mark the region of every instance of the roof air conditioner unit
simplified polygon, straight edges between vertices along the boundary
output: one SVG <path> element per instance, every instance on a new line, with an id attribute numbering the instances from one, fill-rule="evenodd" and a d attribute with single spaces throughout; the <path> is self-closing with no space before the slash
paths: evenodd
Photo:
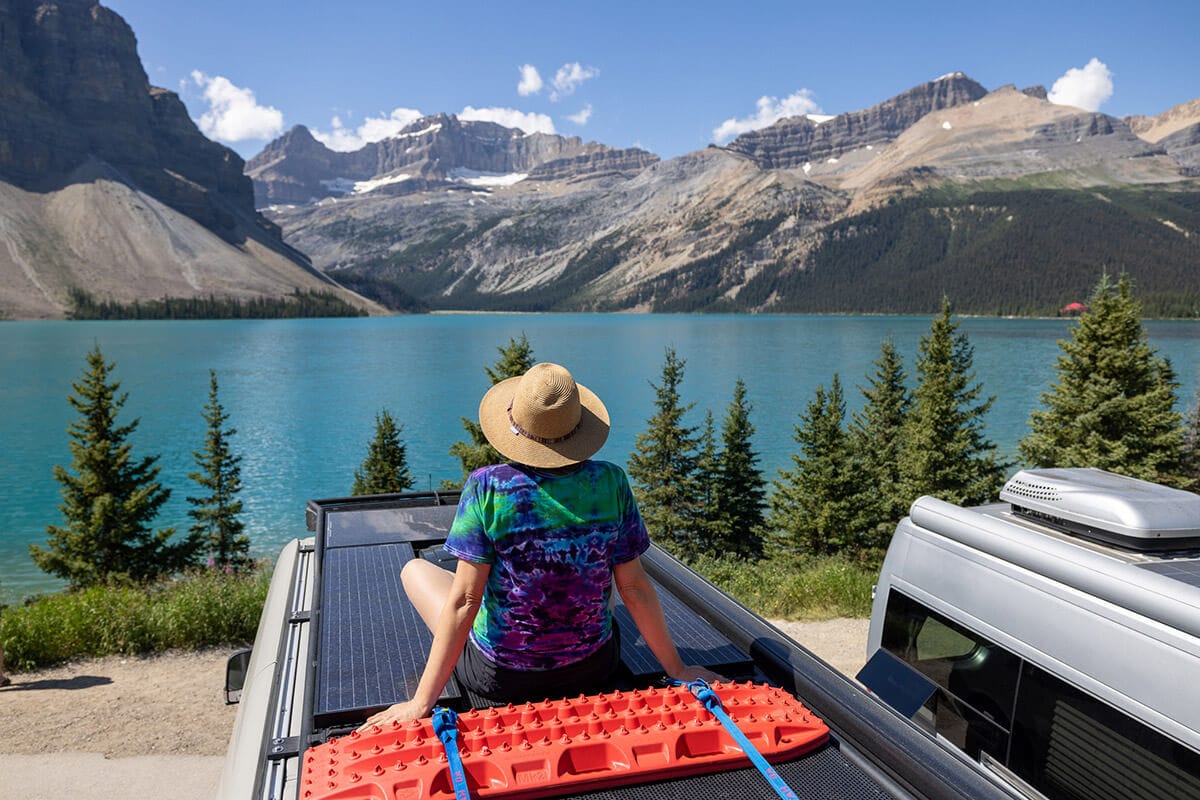
<path id="1" fill-rule="evenodd" d="M 1022 469 L 1008 481 L 1000 492 L 1000 500 L 1011 504 L 1013 512 L 1079 536 L 1138 551 L 1176 550 L 1200 547 L 1200 495 L 1093 468 Z"/>

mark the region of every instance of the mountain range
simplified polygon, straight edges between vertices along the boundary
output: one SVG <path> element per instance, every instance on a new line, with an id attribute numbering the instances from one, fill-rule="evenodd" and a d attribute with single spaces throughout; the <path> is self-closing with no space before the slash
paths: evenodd
<path id="1" fill-rule="evenodd" d="M 718 146 L 662 161 L 640 150 L 621 150 L 440 115 L 419 119 L 392 138 L 351 153 L 334 153 L 298 126 L 247 163 L 258 203 L 320 270 L 395 308 L 524 310 L 928 312 L 947 294 L 963 312 L 1045 314 L 1086 296 L 1102 270 L 1129 271 L 1145 294 L 1150 313 L 1191 315 L 1200 311 L 1200 285 L 1188 270 L 1199 255 L 1200 100 L 1155 117 L 1122 119 L 1049 102 L 1043 87 L 987 89 L 962 73 L 950 73 L 863 110 L 827 118 L 791 117 Z"/>
<path id="2" fill-rule="evenodd" d="M 277 298 L 299 291 L 325 291 L 372 312 L 396 309 L 931 313 L 946 294 L 963 313 L 1050 314 L 1087 294 L 1102 270 L 1130 272 L 1149 314 L 1196 316 L 1200 304 L 1200 99 L 1151 117 L 1115 117 L 1051 103 L 1042 87 L 988 89 L 960 72 L 948 74 L 864 109 L 828 117 L 798 116 L 676 158 L 439 114 L 425 117 L 388 138 L 349 153 L 330 150 L 301 125 L 293 128 L 249 161 L 202 136 L 175 93 L 149 85 L 132 32 L 119 15 L 91 0 L 0 0 L 0 229 L 0 317 L 62 317 L 79 289 L 116 304 L 170 297 Z"/>

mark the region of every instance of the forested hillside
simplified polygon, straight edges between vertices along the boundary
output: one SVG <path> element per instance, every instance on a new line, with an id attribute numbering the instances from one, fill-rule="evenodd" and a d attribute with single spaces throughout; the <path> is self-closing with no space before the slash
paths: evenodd
<path id="1" fill-rule="evenodd" d="M 1200 238 L 1189 232 L 1200 229 L 1200 192 L 1110 188 L 1086 190 L 997 187 L 977 191 L 945 188 L 902 199 L 826 226 L 802 270 L 790 265 L 750 281 L 737 298 L 739 307 L 752 308 L 774 294 L 780 298 L 774 310 L 804 312 L 928 313 L 937 308 L 943 294 L 950 296 L 960 313 L 993 315 L 1052 315 L 1070 302 L 1085 300 L 1101 272 L 1127 273 L 1133 280 L 1148 317 L 1194 317 L 1200 314 L 1200 291 L 1195 272 L 1200 262 Z"/>

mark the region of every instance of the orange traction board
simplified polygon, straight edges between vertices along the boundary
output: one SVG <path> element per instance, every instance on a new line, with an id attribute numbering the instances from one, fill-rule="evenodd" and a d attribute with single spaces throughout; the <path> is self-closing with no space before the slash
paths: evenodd
<path id="1" fill-rule="evenodd" d="M 472 798 L 537 798 L 747 766 L 750 762 L 719 721 L 683 686 L 607 693 L 463 712 L 458 717 L 458 746 Z M 357 731 L 306 751 L 300 790 L 300 800 L 451 800 L 455 797 L 444 747 L 434 733 L 430 718 Z M 761 753 L 772 762 L 787 760 L 822 745 L 828 737 L 829 728 L 790 694 L 778 688 L 750 683 L 713 683 L 725 711 Z"/>

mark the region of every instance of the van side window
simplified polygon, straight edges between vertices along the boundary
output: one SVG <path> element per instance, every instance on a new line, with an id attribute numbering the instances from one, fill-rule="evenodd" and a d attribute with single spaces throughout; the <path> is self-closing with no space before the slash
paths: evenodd
<path id="1" fill-rule="evenodd" d="M 1195 800 L 1200 798 L 1200 755 L 1156 732 L 1101 701 L 1082 692 L 1036 666 L 1027 663 L 1023 666 L 1009 767 L 1052 800 L 1078 800 L 1082 798 L 1103 798 L 1115 800 Z"/>
<path id="2" fill-rule="evenodd" d="M 1021 660 L 1017 656 L 893 589 L 889 594 L 882 637 L 882 647 L 904 661 L 938 685 L 939 689 L 929 700 L 917 720 L 944 737 L 974 758 L 985 752 L 1003 763 L 1007 760 L 1008 738 Z"/>

